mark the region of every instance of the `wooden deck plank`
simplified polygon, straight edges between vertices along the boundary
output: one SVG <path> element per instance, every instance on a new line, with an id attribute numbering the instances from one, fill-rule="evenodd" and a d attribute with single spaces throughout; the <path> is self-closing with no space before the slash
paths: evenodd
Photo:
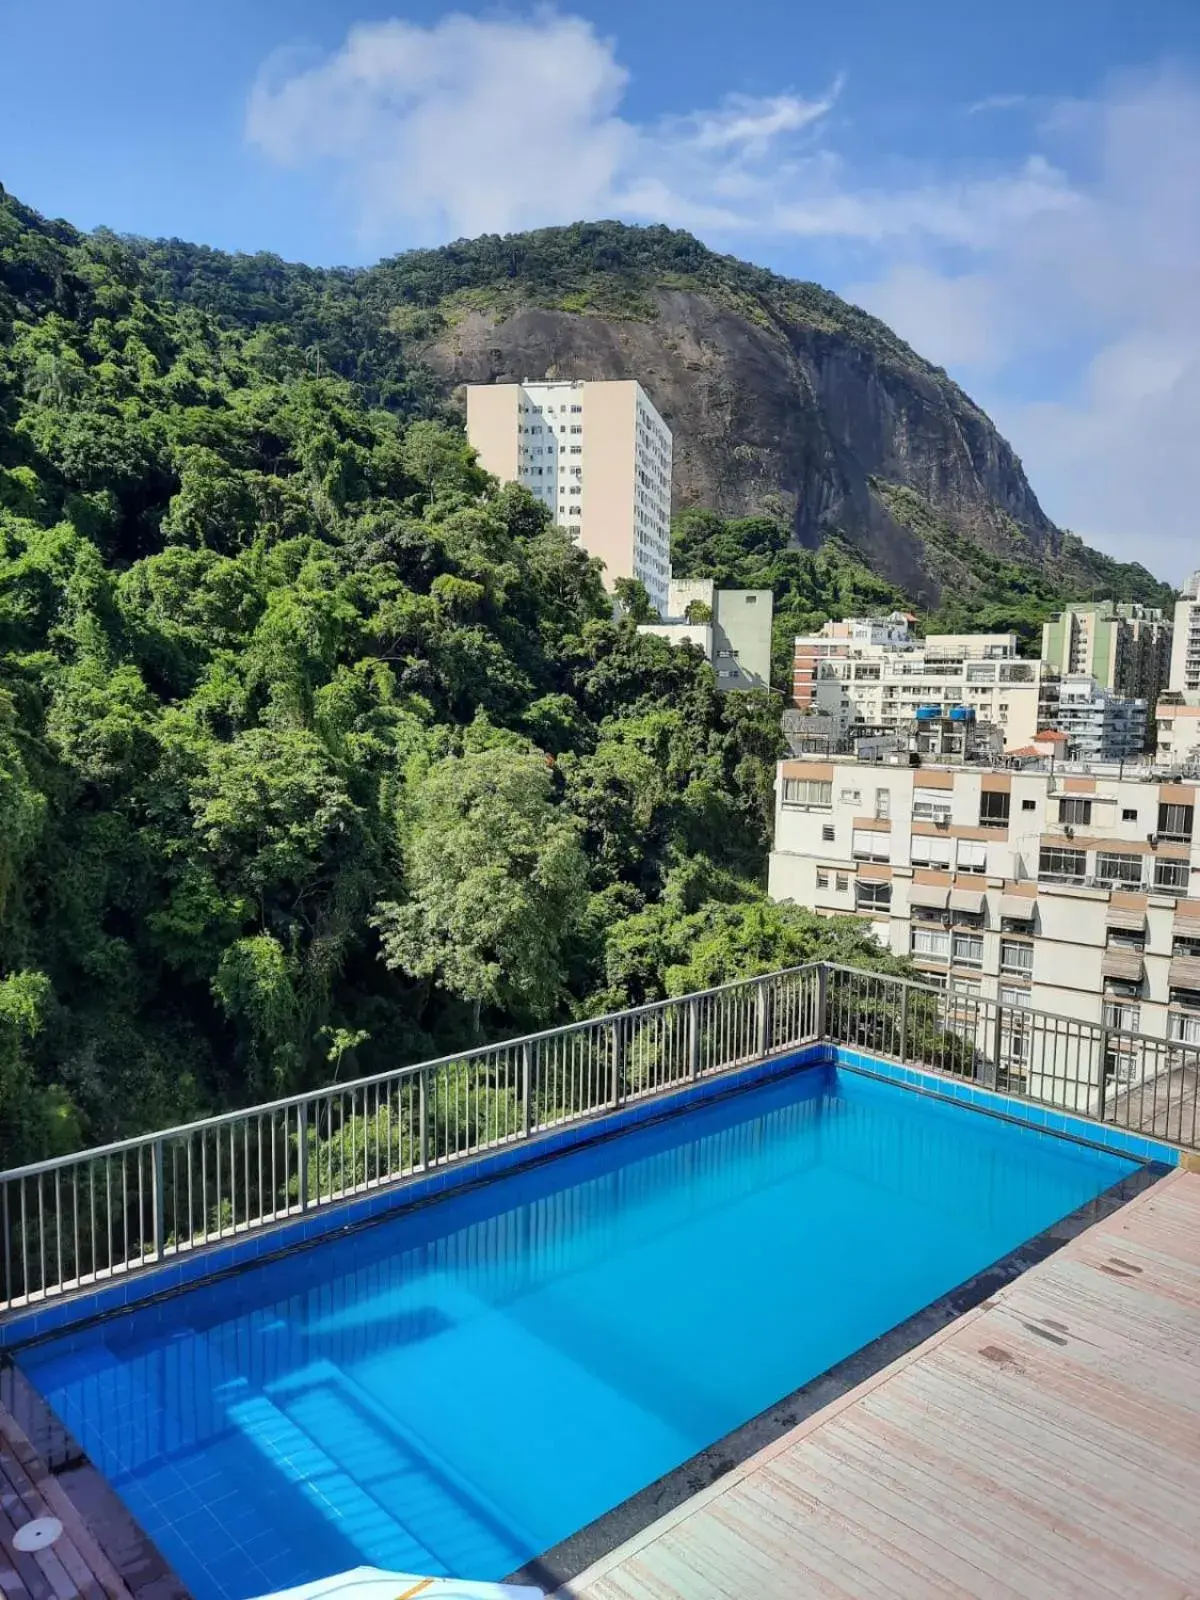
<path id="1" fill-rule="evenodd" d="M 559 1600 L 792 1600 L 797 1595 L 983 1596 L 1129 1596 L 1174 1600 L 1200 1592 L 1200 1176 L 1180 1171 L 1152 1188 L 912 1353 L 711 1486 L 559 1591 Z"/>
<path id="2" fill-rule="evenodd" d="M 97 1545 L 95 1539 L 64 1492 L 39 1459 L 11 1415 L 0 1406 L 0 1594 L 7 1600 L 132 1600 L 131 1593 Z M 18 1553 L 12 1542 L 14 1531 L 29 1521 L 44 1516 L 55 1516 L 63 1525 L 63 1534 L 54 1545 L 33 1554 Z"/>

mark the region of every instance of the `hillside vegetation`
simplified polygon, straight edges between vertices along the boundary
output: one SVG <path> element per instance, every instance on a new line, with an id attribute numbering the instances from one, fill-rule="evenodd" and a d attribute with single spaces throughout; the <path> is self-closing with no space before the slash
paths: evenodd
<path id="1" fill-rule="evenodd" d="M 287 268 L 259 316 L 193 291 L 179 303 L 166 248 L 148 253 L 108 235 L 85 237 L 0 197 L 0 1166 L 184 1117 L 457 1048 L 479 1039 L 827 954 L 888 965 L 860 928 L 766 902 L 761 891 L 779 716 L 768 696 L 721 696 L 701 659 L 614 622 L 596 569 L 521 489 L 501 489 L 477 469 L 460 430 L 445 423 L 393 347 L 364 345 L 352 283 Z M 260 263 L 236 292 L 241 306 L 264 279 Z M 342 325 L 346 344 L 334 360 L 330 329 Z"/>
<path id="2" fill-rule="evenodd" d="M 1018 630 L 1031 639 L 1044 613 L 1064 600 L 1104 592 L 1128 599 L 1162 592 L 1144 568 L 1110 562 L 1056 528 L 1043 513 L 1014 454 L 983 413 L 943 371 L 921 358 L 883 323 L 816 284 L 799 282 L 711 251 L 680 230 L 595 222 L 408 252 L 363 271 L 324 271 L 289 264 L 271 255 L 233 256 L 176 241 L 130 241 L 162 296 L 194 306 L 243 331 L 286 329 L 312 371 L 330 371 L 353 381 L 367 399 L 401 413 L 460 419 L 462 383 L 547 377 L 637 377 L 675 431 L 675 505 L 718 514 L 732 523 L 768 517 L 782 527 L 786 543 L 814 550 L 829 538 L 921 609 L 1015 609 Z M 790 604 L 786 581 L 778 597 L 784 610 Z"/>

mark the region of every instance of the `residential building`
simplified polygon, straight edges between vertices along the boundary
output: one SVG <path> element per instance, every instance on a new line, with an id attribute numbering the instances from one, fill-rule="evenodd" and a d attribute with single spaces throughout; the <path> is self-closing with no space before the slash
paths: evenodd
<path id="1" fill-rule="evenodd" d="M 1069 606 L 1057 617 L 1043 625 L 1042 658 L 1061 676 L 1090 676 L 1102 687 L 1127 698 L 1141 698 L 1153 705 L 1167 684 L 1171 654 L 1172 625 L 1160 610 L 1133 603 L 1106 601 Z"/>
<path id="2" fill-rule="evenodd" d="M 661 616 L 668 615 L 672 457 L 672 435 L 637 381 L 565 381 L 467 386 L 467 433 L 483 467 L 505 482 L 519 481 L 541 500 L 589 554 L 603 561 L 605 583 L 611 588 L 617 577 L 639 578 Z"/>
<path id="3" fill-rule="evenodd" d="M 898 614 L 886 619 L 851 619 L 845 623 L 827 623 L 820 634 L 794 640 L 792 702 L 797 708 L 831 717 L 841 735 L 857 724 L 907 731 L 919 719 L 950 716 L 959 708 L 971 709 L 979 722 L 992 722 L 1000 729 L 1006 750 L 1025 746 L 1052 717 L 1057 688 L 1056 676 L 1040 661 L 1019 659 L 1015 634 L 933 635 L 921 640 L 911 634 L 907 619 Z"/>
<path id="4" fill-rule="evenodd" d="M 770 687 L 773 596 L 770 590 L 720 590 L 711 579 L 671 579 L 668 590 L 667 621 L 644 625 L 638 631 L 663 637 L 674 643 L 692 643 L 702 649 L 715 671 L 719 688 L 726 690 L 766 689 Z"/>
<path id="5" fill-rule="evenodd" d="M 1159 757 L 1184 767 L 1200 769 L 1200 574 L 1198 570 L 1186 582 L 1174 612 L 1174 631 L 1168 690 L 1155 706 Z"/>
<path id="6" fill-rule="evenodd" d="M 1132 699 L 1114 693 L 1090 676 L 1067 675 L 1059 683 L 1054 717 L 1056 729 L 1065 736 L 1065 755 L 1068 760 L 1114 762 L 1136 760 L 1145 749 L 1148 706 L 1146 699 Z"/>
<path id="7" fill-rule="evenodd" d="M 983 1000 L 1043 1009 L 1111 1028 L 1200 1043 L 1200 832 L 1197 828 L 1197 784 L 1175 782 L 1154 766 L 1091 772 L 1033 755 L 1001 765 L 929 765 L 812 758 L 785 760 L 778 766 L 774 842 L 769 871 L 769 893 L 828 914 L 854 915 L 869 923 L 882 945 L 913 960 L 925 980 Z M 1118 1042 L 1108 1064 L 1114 1082 L 1123 1076 Z"/>
<path id="8" fill-rule="evenodd" d="M 1187 595 L 1186 591 L 1175 607 L 1173 636 L 1168 688 L 1174 692 L 1186 694 L 1200 693 L 1200 594 Z M 1200 587 L 1200 573 L 1196 573 L 1187 586 L 1195 589 Z"/>

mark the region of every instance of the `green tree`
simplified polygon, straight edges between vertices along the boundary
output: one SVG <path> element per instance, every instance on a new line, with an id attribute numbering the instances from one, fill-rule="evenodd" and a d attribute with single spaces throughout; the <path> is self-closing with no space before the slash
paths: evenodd
<path id="1" fill-rule="evenodd" d="M 388 963 L 413 977 L 427 978 L 472 1006 L 476 1027 L 485 1006 L 531 1023 L 551 1016 L 563 997 L 564 943 L 580 913 L 587 868 L 573 821 L 554 807 L 551 775 L 543 755 L 527 748 L 502 746 L 445 757 L 414 780 L 403 804 L 407 898 L 379 904 L 375 917 Z"/>

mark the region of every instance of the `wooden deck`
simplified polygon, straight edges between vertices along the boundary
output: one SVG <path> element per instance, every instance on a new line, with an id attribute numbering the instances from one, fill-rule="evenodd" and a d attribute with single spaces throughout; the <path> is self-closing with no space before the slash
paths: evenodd
<path id="1" fill-rule="evenodd" d="M 34 1452 L 32 1446 L 6 1409 L 0 1406 L 0 1594 L 7 1600 L 112 1600 L 131 1600 L 131 1593 L 95 1541 L 63 1489 Z M 54 1517 L 63 1524 L 63 1533 L 54 1544 L 36 1553 L 21 1553 L 14 1548 L 13 1535 L 24 1524 L 42 1517 Z"/>
<path id="2" fill-rule="evenodd" d="M 1200 1174 L 1180 1172 L 1160 1183 L 921 1346 L 757 1455 L 559 1590 L 559 1600 L 796 1600 L 810 1596 L 1075 1596 L 1200 1597 Z"/>

